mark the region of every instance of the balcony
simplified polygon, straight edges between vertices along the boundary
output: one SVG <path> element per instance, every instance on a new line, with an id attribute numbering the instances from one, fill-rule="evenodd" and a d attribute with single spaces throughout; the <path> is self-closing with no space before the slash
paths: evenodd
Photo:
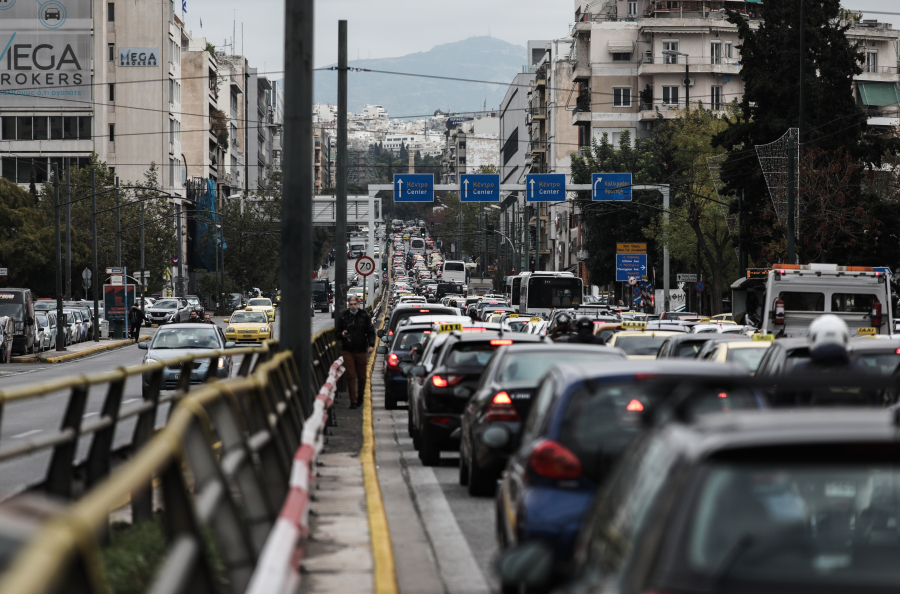
<path id="1" fill-rule="evenodd" d="M 869 126 L 888 127 L 896 127 L 900 126 L 900 108 L 893 109 L 866 109 L 867 123 Z"/>
<path id="2" fill-rule="evenodd" d="M 738 59 L 712 56 L 697 57 L 689 56 L 651 56 L 645 55 L 639 60 L 638 75 L 669 74 L 674 73 L 683 74 L 687 65 L 691 74 L 712 74 L 739 75 L 741 67 Z"/>
<path id="3" fill-rule="evenodd" d="M 240 75 L 236 75 L 232 72 L 229 76 L 232 89 L 235 93 L 244 93 L 242 88 L 240 79 Z"/>
<path id="4" fill-rule="evenodd" d="M 898 80 L 898 67 L 894 66 L 875 66 L 864 64 L 862 73 L 854 77 L 854 80 L 865 82 L 894 82 Z"/>
<path id="5" fill-rule="evenodd" d="M 535 107 L 530 107 L 530 114 L 533 119 L 546 119 L 547 111 L 546 106 L 539 106 Z"/>
<path id="6" fill-rule="evenodd" d="M 532 153 L 543 152 L 547 152 L 548 148 L 548 143 L 544 140 L 532 140 L 530 144 L 530 149 Z"/>

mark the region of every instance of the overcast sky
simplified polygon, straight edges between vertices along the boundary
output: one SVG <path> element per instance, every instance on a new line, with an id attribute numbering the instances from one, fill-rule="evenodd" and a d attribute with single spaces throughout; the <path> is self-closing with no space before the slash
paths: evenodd
<path id="1" fill-rule="evenodd" d="M 511 43 L 524 46 L 529 39 L 551 39 L 565 36 L 574 17 L 574 0 L 519 0 L 515 2 L 499 2 L 495 0 L 455 0 L 451 2 L 434 0 L 316 0 L 315 65 L 321 66 L 337 62 L 337 20 L 348 20 L 349 59 L 394 57 L 431 49 L 436 45 L 457 41 L 476 35 L 490 35 Z M 194 37 L 205 37 L 217 47 L 231 43 L 232 31 L 236 30 L 235 53 L 247 55 L 251 66 L 271 73 L 272 78 L 282 78 L 283 62 L 284 0 L 187 0 L 186 25 Z M 844 0 L 844 6 L 854 10 L 867 9 L 899 13 L 900 3 L 896 0 Z M 893 23 L 895 28 L 900 28 L 900 16 L 869 14 L 863 16 Z"/>

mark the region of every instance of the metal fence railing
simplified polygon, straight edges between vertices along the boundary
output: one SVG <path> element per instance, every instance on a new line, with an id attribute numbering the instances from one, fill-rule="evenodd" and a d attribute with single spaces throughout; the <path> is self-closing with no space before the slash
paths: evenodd
<path id="1" fill-rule="evenodd" d="M 0 593 L 110 592 L 100 552 L 108 530 L 110 513 L 130 500 L 133 522 L 151 520 L 154 511 L 161 509 L 167 552 L 149 592 L 244 592 L 288 492 L 293 462 L 318 387 L 327 381 L 333 364 L 340 354 L 331 328 L 313 336 L 312 387 L 300 387 L 298 367 L 291 353 L 276 352 L 277 344 L 215 352 L 201 357 L 187 357 L 119 371 L 0 392 L 0 405 L 61 390 L 72 390 L 61 432 L 31 445 L 54 449 L 45 491 L 71 497 L 79 495 L 73 487 L 79 474 L 85 474 L 84 494 L 25 540 L 0 578 Z M 94 448 L 108 453 L 116 423 L 122 419 L 121 396 L 126 378 L 150 373 L 150 389 L 141 405 L 128 409 L 127 414 L 139 416 L 128 461 L 110 472 L 109 464 Z M 244 358 L 235 378 L 220 381 L 209 375 L 206 383 L 191 389 L 186 379 L 173 395 L 159 397 L 163 367 L 177 362 L 186 371 L 196 359 L 216 358 L 244 354 Z M 91 386 L 108 385 L 102 416 L 82 424 L 83 402 Z M 75 443 L 87 430 L 95 434 L 83 470 L 74 463 Z M 153 423 L 160 403 L 173 403 L 167 423 L 157 431 Z M 0 448 L 0 456 L 16 456 L 15 447 Z"/>

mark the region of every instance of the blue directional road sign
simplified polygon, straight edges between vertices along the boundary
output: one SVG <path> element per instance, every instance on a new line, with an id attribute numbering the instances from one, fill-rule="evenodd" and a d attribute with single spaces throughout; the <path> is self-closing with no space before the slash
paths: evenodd
<path id="1" fill-rule="evenodd" d="M 880 273 L 889 277 L 893 275 L 890 268 L 886 267 L 874 267 L 874 271 L 876 272 L 880 272 Z"/>
<path id="2" fill-rule="evenodd" d="M 394 174 L 394 202 L 434 202 L 434 181 L 433 174 Z"/>
<path id="3" fill-rule="evenodd" d="M 460 194 L 462 202 L 500 202 L 500 178 L 499 174 L 464 174 L 460 176 Z"/>
<path id="4" fill-rule="evenodd" d="M 632 173 L 596 173 L 592 175 L 592 201 L 632 201 Z"/>
<path id="5" fill-rule="evenodd" d="M 635 277 L 639 279 L 647 274 L 647 258 L 646 254 L 616 254 L 616 281 L 624 282 L 629 280 L 629 277 Z"/>
<path id="6" fill-rule="evenodd" d="M 565 174 L 534 174 L 526 176 L 526 198 L 527 202 L 558 202 L 565 201 L 566 197 L 565 180 Z"/>

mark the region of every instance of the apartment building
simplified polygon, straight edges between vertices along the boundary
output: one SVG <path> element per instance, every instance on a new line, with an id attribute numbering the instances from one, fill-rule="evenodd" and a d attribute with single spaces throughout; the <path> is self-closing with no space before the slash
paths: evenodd
<path id="1" fill-rule="evenodd" d="M 224 169 L 219 178 L 219 196 L 224 199 L 234 194 L 247 192 L 247 113 L 249 112 L 248 99 L 246 90 L 249 85 L 249 66 L 244 56 L 230 56 L 218 51 L 216 55 L 219 65 L 219 78 L 218 109 L 225 114 L 228 121 L 228 144 L 223 155 L 224 159 L 220 166 Z"/>
<path id="2" fill-rule="evenodd" d="M 219 63 L 214 51 L 209 51 L 206 37 L 192 39 L 186 51 L 182 53 L 183 73 L 183 117 L 184 123 L 182 149 L 188 178 L 207 179 L 212 180 L 217 186 L 220 175 L 224 174 L 224 169 L 220 170 L 224 148 L 224 135 L 221 140 L 214 130 L 216 126 L 225 125 L 225 114 L 220 114 L 218 107 L 220 90 L 219 79 Z"/>
<path id="3" fill-rule="evenodd" d="M 863 72 L 854 78 L 854 92 L 858 102 L 867 112 L 867 122 L 870 127 L 886 130 L 900 126 L 900 92 L 897 87 L 900 80 L 900 30 L 895 30 L 890 23 L 881 23 L 876 20 L 863 20 L 851 25 L 847 33 L 848 37 L 857 43 L 865 54 Z"/>
<path id="4" fill-rule="evenodd" d="M 500 161 L 500 120 L 496 111 L 460 121 L 452 118 L 447 120 L 447 128 L 445 132 L 445 145 L 442 155 L 442 184 L 459 184 L 459 175 L 473 173 L 483 166 L 492 166 L 499 169 Z"/>

